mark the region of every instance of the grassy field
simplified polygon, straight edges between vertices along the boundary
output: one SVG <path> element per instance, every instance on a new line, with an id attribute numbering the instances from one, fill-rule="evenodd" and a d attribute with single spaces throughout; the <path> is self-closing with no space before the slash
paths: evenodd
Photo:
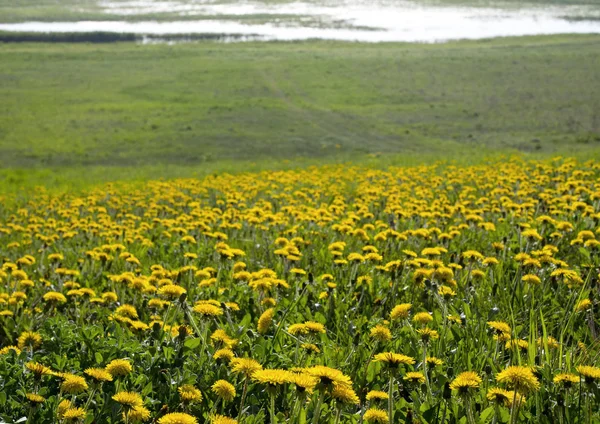
<path id="1" fill-rule="evenodd" d="M 268 172 L 93 187 L 84 192 L 50 196 L 37 190 L 26 190 L 20 203 L 0 202 L 0 421 L 4 423 L 69 424 L 386 424 L 409 423 L 435 424 L 600 423 L 600 353 L 598 301 L 600 162 L 558 159 L 545 161 L 506 160 L 477 166 L 419 166 L 382 169 L 360 166 L 325 166 L 286 172 Z"/>
<path id="2" fill-rule="evenodd" d="M 194 165 L 244 159 L 248 161 L 303 157 L 357 156 L 369 153 L 434 154 L 462 153 L 484 148 L 494 151 L 514 150 L 549 154 L 559 152 L 586 153 L 600 143 L 600 65 L 599 36 L 556 36 L 426 45 L 394 44 L 367 45 L 326 42 L 233 44 L 202 43 L 144 46 L 128 43 L 109 45 L 28 44 L 0 45 L 0 166 L 13 168 L 112 165 L 129 166 L 171 164 Z"/>

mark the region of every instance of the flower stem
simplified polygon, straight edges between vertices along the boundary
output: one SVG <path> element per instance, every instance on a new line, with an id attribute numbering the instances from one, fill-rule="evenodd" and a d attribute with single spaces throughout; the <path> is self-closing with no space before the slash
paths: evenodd
<path id="1" fill-rule="evenodd" d="M 244 381 L 244 384 L 241 399 L 238 416 L 237 420 L 240 424 L 242 423 L 243 413 L 244 404 L 247 393 L 248 377 L 246 377 Z"/>
<path id="2" fill-rule="evenodd" d="M 276 424 L 277 422 L 276 416 L 275 413 L 275 391 L 271 389 L 270 398 L 270 420 L 271 424 Z"/>
<path id="3" fill-rule="evenodd" d="M 340 419 L 341 415 L 341 405 L 338 405 L 335 418 L 335 424 L 339 424 Z"/>
<path id="4" fill-rule="evenodd" d="M 394 389 L 393 385 L 394 383 L 394 379 L 393 374 L 390 373 L 389 385 L 388 392 L 388 412 L 389 424 L 393 424 L 394 423 L 393 418 L 394 409 L 393 408 L 393 395 Z"/>
<path id="5" fill-rule="evenodd" d="M 319 395 L 318 401 L 314 411 L 313 416 L 312 424 L 317 424 L 319 421 L 320 410 L 322 405 L 324 394 L 320 392 Z"/>

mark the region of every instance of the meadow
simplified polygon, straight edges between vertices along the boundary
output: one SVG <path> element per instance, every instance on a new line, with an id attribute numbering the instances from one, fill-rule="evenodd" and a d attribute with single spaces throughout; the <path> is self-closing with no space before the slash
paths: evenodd
<path id="1" fill-rule="evenodd" d="M 426 44 L 381 43 L 375 44 L 323 41 L 222 43 L 218 42 L 134 43 L 134 34 L 0 34 L 0 423 L 116 424 L 405 423 L 441 424 L 600 423 L 600 229 L 600 35 L 556 35 Z M 204 15 L 160 12 L 132 15 L 110 14 L 95 0 L 0 0 L 0 22 L 42 21 L 211 19 Z M 515 7 L 518 1 L 429 0 L 423 4 Z M 248 15 L 219 17 L 260 23 L 303 16 Z M 594 0 L 531 0 L 534 5 L 598 5 Z"/>
<path id="2" fill-rule="evenodd" d="M 5 44 L 0 46 L 0 165 L 11 168 L 110 165 L 132 166 L 166 164 L 186 165 L 224 161 L 358 156 L 372 153 L 431 154 L 485 149 L 553 154 L 590 152 L 598 145 L 600 128 L 599 35 L 515 38 L 430 45 L 408 44 L 362 44 L 327 42 L 285 43 L 202 43 L 141 46 L 130 42 L 102 45 L 80 44 Z"/>
<path id="3" fill-rule="evenodd" d="M 363 165 L 324 165 L 284 171 L 221 173 L 203 178 L 108 184 L 58 195 L 39 187 L 24 197 L 6 194 L 0 203 L 0 252 L 2 256 L 0 306 L 0 418 L 6 422 L 115 423 L 343 423 L 599 423 L 598 260 L 599 161 L 558 158 L 539 161 L 507 158 L 473 165 L 429 165 L 376 168 Z"/>

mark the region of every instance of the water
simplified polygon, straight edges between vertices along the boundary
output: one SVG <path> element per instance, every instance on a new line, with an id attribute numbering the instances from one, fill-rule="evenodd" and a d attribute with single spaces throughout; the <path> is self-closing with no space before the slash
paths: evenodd
<path id="1" fill-rule="evenodd" d="M 92 32 L 97 31 L 160 35 L 181 34 L 235 34 L 234 40 L 245 35 L 250 39 L 283 40 L 327 39 L 372 42 L 436 42 L 459 39 L 476 39 L 509 36 L 570 33 L 600 33 L 599 9 L 567 6 L 506 8 L 494 7 L 459 7 L 427 6 L 404 1 L 324 0 L 317 4 L 305 2 L 291 2 L 278 4 L 255 2 L 218 3 L 205 0 L 191 1 L 108 1 L 100 3 L 105 12 L 123 16 L 123 21 L 39 22 L 29 22 L 10 24 L 0 24 L 0 30 L 39 32 Z M 202 16 L 197 20 L 150 21 L 134 22 L 135 14 L 156 14 L 167 13 L 171 16 Z M 568 20 L 566 16 L 596 18 L 588 20 Z"/>

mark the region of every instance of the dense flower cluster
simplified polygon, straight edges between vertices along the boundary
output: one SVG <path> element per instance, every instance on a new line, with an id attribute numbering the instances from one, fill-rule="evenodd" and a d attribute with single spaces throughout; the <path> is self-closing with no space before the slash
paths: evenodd
<path id="1" fill-rule="evenodd" d="M 599 358 L 600 163 L 559 159 L 531 163 L 516 159 L 480 166 L 435 165 L 381 170 L 351 166 L 332 166 L 299 170 L 212 176 L 202 179 L 107 185 L 81 194 L 54 194 L 41 189 L 3 200 L 0 211 L 0 421 L 13 422 L 26 416 L 33 423 L 109 422 L 178 424 L 182 423 L 347 422 L 387 423 L 406 422 L 599 422 Z"/>

